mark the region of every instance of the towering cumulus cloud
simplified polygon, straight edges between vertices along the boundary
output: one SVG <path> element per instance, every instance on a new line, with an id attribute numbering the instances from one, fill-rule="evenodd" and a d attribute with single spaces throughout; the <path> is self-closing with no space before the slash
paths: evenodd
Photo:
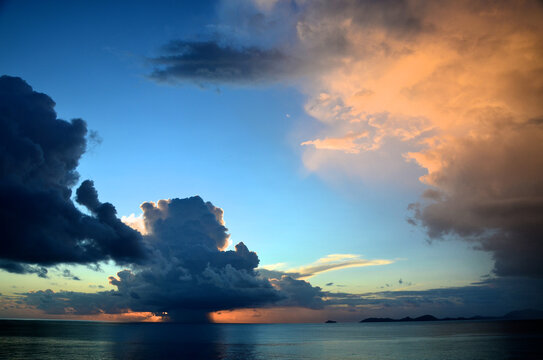
<path id="1" fill-rule="evenodd" d="M 78 180 L 77 165 L 86 148 L 87 127 L 83 120 L 75 119 L 70 122 L 58 119 L 54 110 L 55 103 L 47 95 L 33 91 L 31 87 L 20 78 L 3 76 L 0 79 L 0 225 L 2 232 L 0 243 L 0 267 L 7 271 L 19 273 L 35 272 L 42 276 L 47 273 L 46 266 L 62 263 L 92 263 L 111 259 L 121 263 L 137 262 L 144 258 L 144 252 L 141 235 L 122 223 L 116 216 L 115 208 L 110 203 L 100 203 L 91 181 L 84 181 L 78 191 L 78 201 L 92 212 L 93 217 L 82 213 L 71 200 L 71 189 Z"/>
<path id="2" fill-rule="evenodd" d="M 222 251 L 228 244 L 229 236 L 223 222 L 221 209 L 203 201 L 199 196 L 185 199 L 160 200 L 157 204 L 149 202 L 142 204 L 144 226 L 147 232 L 146 239 L 152 249 L 152 255 L 146 264 L 136 267 L 134 272 L 128 271 L 119 272 L 118 278 L 110 278 L 111 283 L 118 287 L 119 294 L 129 299 L 130 310 L 160 313 L 167 312 L 170 318 L 179 321 L 197 321 L 204 320 L 209 312 L 217 310 L 261 305 L 278 301 L 281 297 L 268 281 L 257 277 L 254 269 L 258 266 L 259 260 L 256 253 L 252 252 L 242 243 L 237 244 L 234 250 Z"/>
<path id="3" fill-rule="evenodd" d="M 213 311 L 276 305 L 285 306 L 300 306 L 312 308 L 322 308 L 324 303 L 322 299 L 323 293 L 320 288 L 311 286 L 308 282 L 287 276 L 271 279 L 260 276 L 255 270 L 259 263 L 257 254 L 248 250 L 244 243 L 238 243 L 233 250 L 225 251 L 229 237 L 222 218 L 223 210 L 197 196 L 185 199 L 160 200 L 156 203 L 148 202 L 141 205 L 143 212 L 139 228 L 145 230 L 144 240 L 152 253 L 144 263 L 133 265 L 131 270 L 124 270 L 109 278 L 110 282 L 117 290 L 99 292 L 94 294 L 67 292 L 38 291 L 26 294 L 26 303 L 52 314 L 74 313 L 78 315 L 115 314 L 134 312 L 152 313 L 174 321 L 189 322 L 200 322 L 207 321 L 208 314 Z"/>
<path id="4" fill-rule="evenodd" d="M 303 160 L 306 167 L 326 177 L 347 173 L 369 181 L 386 179 L 391 174 L 416 174 L 421 169 L 428 173 L 419 180 L 430 187 L 419 202 L 411 205 L 411 222 L 423 227 L 431 239 L 460 238 L 471 242 L 475 248 L 491 252 L 495 260 L 495 272 L 500 275 L 542 277 L 543 229 L 543 73 L 543 4 L 539 1 L 454 1 L 424 2 L 413 0 L 370 1 L 366 0 L 256 1 L 224 1 L 220 7 L 222 43 L 238 44 L 263 42 L 269 50 L 270 44 L 283 54 L 283 59 L 297 58 L 295 72 L 288 62 L 280 62 L 276 76 L 295 77 L 298 85 L 307 95 L 306 111 L 324 125 L 320 133 L 308 133 L 301 143 L 304 149 Z M 195 73 L 183 76 L 183 80 L 201 81 Z M 230 79 L 215 77 L 207 80 L 235 82 Z M 279 26 L 275 20 L 280 17 L 285 20 Z M 168 76 L 180 80 L 174 71 Z M 180 61 L 177 66 L 188 67 Z"/>

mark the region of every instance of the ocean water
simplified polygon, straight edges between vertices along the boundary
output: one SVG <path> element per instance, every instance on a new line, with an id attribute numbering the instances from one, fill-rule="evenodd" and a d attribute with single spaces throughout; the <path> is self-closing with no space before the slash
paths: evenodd
<path id="1" fill-rule="evenodd" d="M 427 359 L 452 360 L 487 359 L 491 360 L 512 359 L 543 359 L 543 321 L 462 321 L 440 322 L 304 324 L 211 324 L 193 325 L 166 323 L 110 323 L 75 321 L 0 320 L 0 359 L 223 359 L 258 360 L 281 359 L 365 359 L 372 360 L 405 359 L 422 360 Z"/>

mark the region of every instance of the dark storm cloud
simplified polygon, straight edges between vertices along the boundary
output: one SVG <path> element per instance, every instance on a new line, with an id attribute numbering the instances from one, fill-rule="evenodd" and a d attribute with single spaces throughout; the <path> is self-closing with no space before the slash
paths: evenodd
<path id="1" fill-rule="evenodd" d="M 154 68 L 150 75 L 151 79 L 161 82 L 192 82 L 200 84 L 234 83 L 238 84 L 257 83 L 267 81 L 274 81 L 292 73 L 296 68 L 296 62 L 277 49 L 262 49 L 255 47 L 236 47 L 228 45 L 223 45 L 214 41 L 201 42 L 189 41 L 172 41 L 164 47 L 162 55 L 149 60 Z"/>
<path id="2" fill-rule="evenodd" d="M 27 304 L 49 313 L 62 314 L 74 313 L 80 315 L 91 315 L 101 313 L 114 314 L 133 311 L 140 312 L 149 312 L 161 315 L 167 313 L 167 317 L 174 321 L 193 322 L 206 321 L 209 312 L 249 307 L 286 306 L 300 306 L 317 309 L 323 308 L 322 291 L 306 282 L 283 275 L 280 279 L 268 279 L 259 275 L 255 270 L 259 262 L 258 256 L 242 243 L 238 243 L 234 250 L 222 251 L 228 244 L 229 235 L 222 219 L 223 210 L 196 196 L 191 198 L 164 200 L 154 203 L 148 202 L 141 205 L 146 232 L 145 239 L 152 254 L 144 263 L 133 266 L 131 270 L 124 270 L 109 278 L 110 282 L 117 290 L 86 294 L 80 293 L 43 291 L 24 294 Z M 86 202 L 81 194 L 80 200 Z"/>
<path id="3" fill-rule="evenodd" d="M 438 186 L 440 190 L 430 190 L 425 192 L 421 203 L 409 205 L 414 215 L 411 221 L 423 225 L 431 239 L 439 239 L 452 236 L 457 236 L 473 243 L 476 248 L 491 252 L 495 261 L 495 274 L 505 276 L 520 276 L 543 277 L 543 262 L 541 258 L 543 251 L 543 157 L 534 155 L 543 152 L 543 126 L 536 122 L 529 122 L 523 125 L 502 125 L 496 128 L 484 139 L 464 139 L 443 149 L 440 154 L 443 168 L 431 174 L 431 181 Z"/>
<path id="4" fill-rule="evenodd" d="M 322 298 L 325 295 L 320 287 L 315 287 L 306 281 L 295 279 L 289 276 L 283 276 L 279 279 L 271 279 L 270 282 L 280 291 L 282 295 L 286 297 L 285 299 L 277 303 L 278 306 L 297 306 L 315 309 L 321 309 L 324 307 L 325 303 Z"/>
<path id="5" fill-rule="evenodd" d="M 86 215 L 76 208 L 71 199 L 71 189 L 78 180 L 77 165 L 86 148 L 87 126 L 82 119 L 74 119 L 69 122 L 57 118 L 54 108 L 55 104 L 49 96 L 36 92 L 21 78 L 2 76 L 0 80 L 0 226 L 3 232 L 0 242 L 0 267 L 7 271 L 18 273 L 36 273 L 43 277 L 46 273 L 42 267 L 62 263 L 91 263 L 112 259 L 119 262 L 131 262 L 143 258 L 141 235 L 116 219 L 114 207 L 108 203 L 99 203 L 92 182 L 84 182 L 80 191 L 84 197 L 82 204 L 88 206 L 95 216 Z"/>
<path id="6" fill-rule="evenodd" d="M 124 297 L 131 297 L 131 309 L 136 311 L 167 312 L 172 319 L 184 321 L 188 315 L 192 321 L 198 313 L 203 318 L 207 312 L 247 307 L 258 307 L 289 302 L 293 304 L 309 307 L 316 307 L 317 301 L 311 290 L 320 291 L 303 281 L 292 280 L 271 281 L 260 276 L 255 270 L 259 263 L 258 256 L 242 243 L 238 243 L 234 250 L 222 251 L 228 244 L 229 235 L 222 219 L 223 211 L 198 197 L 183 199 L 162 200 L 157 203 L 142 203 L 144 224 L 147 231 L 146 240 L 153 247 L 153 255 L 148 264 L 136 268 L 135 272 L 127 271 L 118 273 L 118 278 L 110 278 L 111 282 Z M 297 288 L 304 287 L 304 294 L 299 296 L 295 295 Z"/>
<path id="7" fill-rule="evenodd" d="M 49 277 L 47 275 L 48 271 L 45 267 L 26 264 L 7 260 L 0 260 L 0 269 L 13 273 L 22 274 L 28 273 L 31 274 L 36 274 L 40 277 L 45 278 Z"/>

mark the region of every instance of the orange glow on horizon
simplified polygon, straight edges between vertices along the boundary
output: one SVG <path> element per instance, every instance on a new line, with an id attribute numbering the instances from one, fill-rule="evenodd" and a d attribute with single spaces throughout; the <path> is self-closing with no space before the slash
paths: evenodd
<path id="1" fill-rule="evenodd" d="M 107 321 L 116 322 L 163 322 L 164 318 L 160 316 L 155 315 L 150 312 L 126 312 L 128 313 L 114 314 L 101 314 L 97 316 L 89 316 L 89 320 Z"/>
<path id="2" fill-rule="evenodd" d="M 164 318 L 160 316 L 155 315 L 150 312 L 125 312 L 127 313 L 113 314 L 109 314 L 103 313 L 92 315 L 73 315 L 69 314 L 61 315 L 50 315 L 36 314 L 36 318 L 50 319 L 69 320 L 83 320 L 92 321 L 115 322 L 163 322 Z"/>
<path id="3" fill-rule="evenodd" d="M 274 308 L 250 308 L 220 311 L 210 313 L 211 322 L 218 323 L 303 323 L 307 323 L 322 322 L 326 320 L 326 314 L 321 310 L 315 310 L 298 307 L 278 307 Z"/>

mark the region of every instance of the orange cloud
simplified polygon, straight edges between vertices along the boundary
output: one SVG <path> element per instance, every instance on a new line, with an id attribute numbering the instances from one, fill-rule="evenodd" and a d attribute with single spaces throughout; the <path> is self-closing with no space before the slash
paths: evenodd
<path id="1" fill-rule="evenodd" d="M 350 132 L 346 135 L 342 137 L 336 138 L 330 138 L 318 139 L 301 143 L 302 146 L 309 145 L 313 145 L 317 149 L 334 150 L 338 150 L 342 151 L 346 153 L 352 153 L 354 154 L 359 153 L 363 146 L 362 144 L 356 142 L 356 140 L 369 136 L 367 130 L 365 132 L 357 133 Z"/>
<path id="2" fill-rule="evenodd" d="M 387 148 L 383 150 L 399 158 L 411 159 L 431 173 L 440 170 L 443 144 L 454 142 L 466 136 L 479 137 L 492 136 L 494 127 L 506 124 L 520 124 L 543 115 L 543 70 L 540 60 L 543 54 L 541 7 L 537 2 L 476 3 L 462 1 L 418 4 L 415 0 L 406 2 L 405 16 L 411 16 L 421 24 L 410 33 L 405 31 L 394 31 L 394 25 L 380 11 L 386 11 L 386 5 L 356 9 L 353 2 L 343 0 L 341 8 L 335 10 L 322 6 L 308 12 L 298 24 L 299 39 L 305 49 L 322 48 L 322 42 L 333 34 L 339 34 L 346 43 L 344 51 L 340 54 L 342 61 L 330 62 L 330 66 L 314 73 L 306 90 L 309 97 L 306 112 L 328 126 L 317 139 L 305 141 L 301 145 L 313 145 L 318 151 L 305 151 L 304 162 L 311 171 L 326 171 L 326 162 L 337 162 L 342 156 L 340 152 L 330 155 L 327 150 L 340 150 L 349 154 L 382 149 L 384 143 L 393 139 L 406 143 L 411 149 L 406 151 L 405 147 Z M 352 172 L 350 167 L 365 166 L 365 162 L 353 158 L 342 163 L 347 173 Z M 375 11 L 374 18 L 364 22 L 356 20 L 364 10 L 369 17 Z M 357 143 L 357 134 L 365 134 L 364 145 Z M 379 172 L 384 165 L 370 168 L 374 172 Z M 338 133 L 347 134 L 339 137 L 328 135 Z M 401 25 L 404 17 L 394 20 Z"/>
<path id="3" fill-rule="evenodd" d="M 452 1 L 424 2 L 409 0 L 394 3 L 358 0 L 314 1 L 305 3 L 296 19 L 296 57 L 304 59 L 307 69 L 300 86 L 307 96 L 305 111 L 323 125 L 320 132 L 306 135 L 302 157 L 305 167 L 331 182 L 353 177 L 368 180 L 395 182 L 401 175 L 403 183 L 419 180 L 433 187 L 418 203 L 410 206 L 414 213 L 411 222 L 422 225 L 432 239 L 451 235 L 477 242 L 477 247 L 492 252 L 497 275 L 543 276 L 543 264 L 537 255 L 543 251 L 543 169 L 541 158 L 543 146 L 543 6 L 540 1 Z"/>
<path id="4" fill-rule="evenodd" d="M 122 222 L 133 229 L 138 231 L 139 232 L 143 235 L 147 235 L 148 234 L 143 218 L 143 213 L 138 216 L 137 216 L 133 213 L 128 216 L 122 216 L 121 219 Z"/>

